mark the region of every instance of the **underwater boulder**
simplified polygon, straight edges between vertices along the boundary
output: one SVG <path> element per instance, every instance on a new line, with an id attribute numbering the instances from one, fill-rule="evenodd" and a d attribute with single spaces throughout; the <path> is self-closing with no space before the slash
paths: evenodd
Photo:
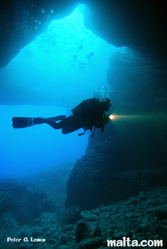
<path id="1" fill-rule="evenodd" d="M 66 210 L 65 211 L 62 218 L 63 223 L 68 225 L 71 224 L 76 224 L 79 219 L 80 221 L 81 217 L 81 213 L 78 207 L 77 206 L 73 206 L 71 207 L 70 207 Z"/>
<path id="2" fill-rule="evenodd" d="M 76 231 L 76 238 L 77 242 L 79 242 L 83 240 L 84 239 L 89 237 L 89 227 L 87 223 L 81 220 L 77 222 Z"/>
<path id="3" fill-rule="evenodd" d="M 99 154 L 96 162 L 95 158 L 97 154 L 94 149 L 86 153 L 75 165 L 67 182 L 67 189 L 66 208 L 69 208 L 70 206 L 77 205 L 83 210 L 88 210 L 99 207 L 101 205 L 109 205 L 116 201 L 124 200 L 132 196 L 136 196 L 137 195 L 141 196 L 141 192 L 145 192 L 148 191 L 154 187 L 167 186 L 166 178 L 167 172 L 167 167 L 157 169 L 127 170 L 123 170 L 123 167 L 116 171 L 116 169 L 112 164 L 112 160 L 107 160 L 107 154 L 103 156 Z M 138 199 L 133 197 L 129 199 L 129 205 L 136 204 L 142 200 L 139 197 Z"/>

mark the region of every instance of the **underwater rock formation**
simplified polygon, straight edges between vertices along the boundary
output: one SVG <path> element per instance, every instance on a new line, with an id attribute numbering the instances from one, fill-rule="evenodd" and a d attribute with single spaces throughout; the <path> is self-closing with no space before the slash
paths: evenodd
<path id="1" fill-rule="evenodd" d="M 0 15 L 0 67 L 5 66 L 12 58 L 18 54 L 21 49 L 35 39 L 40 34 L 45 31 L 46 28 L 51 21 L 68 16 L 75 8 L 78 4 L 83 3 L 87 4 L 88 10 L 85 15 L 85 25 L 94 33 L 113 45 L 120 47 L 121 46 L 128 46 L 144 53 L 153 58 L 166 63 L 167 53 L 166 41 L 167 39 L 167 17 L 166 2 L 163 0 L 155 1 L 135 0 L 137 1 L 128 0 L 124 1 L 118 0 L 117 1 L 111 0 L 86 0 L 82 1 L 78 0 L 63 0 L 59 1 L 47 0 L 40 1 L 36 0 L 9 0 L 1 2 Z"/>
<path id="2" fill-rule="evenodd" d="M 34 219 L 39 218 L 40 214 L 45 211 L 49 211 L 56 210 L 55 205 L 48 197 L 46 193 L 40 189 L 30 184 L 22 183 L 12 180 L 0 180 L 0 216 L 3 216 L 6 212 L 13 213 L 15 220 L 19 223 L 17 224 L 22 224 L 31 223 Z"/>
<path id="3" fill-rule="evenodd" d="M 78 207 L 77 206 L 73 206 L 64 211 L 62 219 L 62 222 L 65 224 L 76 224 L 79 219 L 80 221 L 81 217 L 81 213 Z"/>
<path id="4" fill-rule="evenodd" d="M 58 3 L 52 0 L 48 1 L 28 0 L 21 1 L 23 0 L 10 0 L 1 2 L 0 15 L 0 67 L 5 66 L 11 59 L 17 55 L 22 48 L 31 42 L 36 39 L 36 37 L 46 30 L 47 27 L 53 19 L 54 20 L 59 19 L 67 16 L 74 10 L 77 5 L 79 1 L 75 0 L 67 1 L 65 0 Z"/>
<path id="5" fill-rule="evenodd" d="M 37 175 L 35 179 L 34 184 L 43 189 L 49 193 L 53 196 L 55 195 L 63 200 L 66 198 L 66 183 L 69 176 L 76 161 L 73 161 L 62 165 L 50 168 L 41 172 Z"/>
<path id="6" fill-rule="evenodd" d="M 112 88 L 111 98 L 113 105 L 113 115 L 115 115 L 115 119 L 105 127 L 104 133 L 97 132 L 94 138 L 90 138 L 86 153 L 81 159 L 77 161 L 67 183 L 67 195 L 66 206 L 68 207 L 74 204 L 79 206 L 84 209 L 88 209 L 96 207 L 101 204 L 108 204 L 113 201 L 123 199 L 140 192 L 143 187 L 147 190 L 151 186 L 167 184 L 164 178 L 166 171 L 159 169 L 159 177 L 154 169 L 166 167 L 167 157 L 166 151 L 167 149 L 167 123 L 166 119 L 167 101 L 167 88 L 166 84 L 167 76 L 167 67 L 153 64 L 135 54 L 123 54 L 116 53 L 110 60 L 110 67 L 107 73 L 108 81 Z M 138 178 L 136 170 L 142 170 Z"/>
<path id="7" fill-rule="evenodd" d="M 119 47 L 123 46 L 127 46 L 148 56 L 159 61 L 166 63 L 167 53 L 166 43 L 167 39 L 167 15 L 166 2 L 163 0 L 159 1 L 131 0 L 124 1 L 120 0 L 115 1 L 113 0 L 99 0 L 101 1 L 91 0 L 89 6 L 88 13 L 86 16 L 85 21 L 86 27 L 90 29 L 94 34 L 100 37 L 115 46 Z"/>
<path id="8" fill-rule="evenodd" d="M 123 236 L 128 237 L 132 240 L 134 239 L 141 241 L 143 238 L 147 240 L 163 240 L 165 249 L 167 246 L 167 228 L 166 224 L 167 210 L 166 200 L 167 192 L 167 187 L 157 187 L 149 191 L 141 192 L 137 195 L 107 206 L 102 205 L 94 209 L 87 211 L 85 210 L 80 212 L 80 220 L 75 220 L 75 223 L 71 224 L 67 224 L 61 221 L 62 215 L 56 211 L 50 212 L 43 212 L 39 219 L 34 219 L 31 224 L 25 224 L 24 226 L 20 226 L 14 219 L 14 213 L 7 212 L 3 215 L 0 215 L 0 222 L 1 226 L 0 233 L 0 248 L 11 249 L 20 248 L 43 248 L 43 245 L 50 249 L 61 248 L 66 249 L 73 248 L 80 249 L 95 248 L 99 249 L 106 248 L 107 240 L 110 239 L 114 240 L 122 239 Z M 27 237 L 28 239 L 37 237 L 46 239 L 46 244 L 42 243 L 24 242 L 17 243 L 7 242 L 7 235 L 10 234 L 9 236 L 18 236 L 18 238 L 22 238 Z"/>
<path id="9" fill-rule="evenodd" d="M 128 161 L 128 168 L 134 169 L 134 166 L 139 169 L 162 167 L 166 166 L 167 158 L 166 149 L 167 151 L 167 122 L 166 117 L 167 111 L 167 88 L 166 84 L 167 80 L 167 66 L 158 64 L 150 63 L 148 60 L 133 52 L 129 52 L 129 54 L 117 53 L 111 55 L 110 64 L 107 74 L 107 78 L 112 90 L 110 95 L 112 106 L 111 111 L 115 117 L 112 122 L 112 124 L 108 124 L 105 128 L 104 133 L 97 132 L 94 139 L 89 139 L 89 143 L 87 148 L 87 152 L 97 141 L 104 139 L 108 136 L 117 136 L 115 143 L 120 143 L 119 147 L 122 147 L 124 152 L 129 158 L 130 155 L 130 161 Z"/>
<path id="10" fill-rule="evenodd" d="M 88 153 L 77 162 L 68 180 L 67 185 L 67 192 L 66 207 L 69 207 L 73 205 L 78 205 L 82 210 L 86 210 L 90 209 L 95 208 L 101 205 L 108 205 L 116 201 L 123 200 L 131 196 L 137 195 L 142 191 L 147 191 L 154 187 L 165 186 L 167 185 L 166 178 L 167 172 L 167 168 L 154 169 L 146 170 L 125 170 L 122 163 L 122 169 L 114 167 L 117 165 L 112 160 L 114 154 L 110 157 L 110 153 L 112 154 L 112 150 L 108 153 L 105 154 L 105 146 L 103 151 L 101 154 L 97 149 L 97 147 L 102 147 L 107 141 L 95 145 Z M 118 154 L 114 156 L 117 158 L 117 164 L 122 155 Z M 141 196 L 141 200 L 145 197 Z M 111 145 L 111 142 L 108 148 L 109 149 Z"/>
<path id="11" fill-rule="evenodd" d="M 134 164 L 140 169 L 142 164 L 144 168 L 162 167 L 166 166 L 167 158 L 166 150 L 167 152 L 167 122 L 166 118 L 167 110 L 167 66 L 149 62 L 149 61 L 135 53 L 122 54 L 117 53 L 110 58 L 110 66 L 107 73 L 108 82 L 112 88 L 111 99 L 113 103 L 113 112 L 117 115 L 121 115 L 115 123 L 113 122 L 115 130 L 121 136 L 122 141 L 126 140 L 126 145 L 125 149 L 129 155 L 131 150 L 131 158 L 134 158 Z"/>

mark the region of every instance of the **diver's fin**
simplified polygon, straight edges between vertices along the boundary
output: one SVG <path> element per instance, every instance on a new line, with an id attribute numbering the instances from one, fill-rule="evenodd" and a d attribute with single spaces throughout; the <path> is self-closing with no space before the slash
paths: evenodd
<path id="1" fill-rule="evenodd" d="M 13 124 L 12 122 L 13 128 L 22 128 L 29 127 L 34 125 L 33 120 L 33 118 L 27 117 L 13 117 L 12 120 Z"/>
<path id="2" fill-rule="evenodd" d="M 14 117 L 12 118 L 12 122 L 13 128 L 23 128 L 33 126 L 33 125 L 45 123 L 45 121 L 53 121 L 53 122 L 57 121 L 61 121 L 65 119 L 66 117 L 65 115 L 61 115 L 59 116 L 48 118 L 44 118 L 36 117 L 38 118 L 22 117 Z"/>

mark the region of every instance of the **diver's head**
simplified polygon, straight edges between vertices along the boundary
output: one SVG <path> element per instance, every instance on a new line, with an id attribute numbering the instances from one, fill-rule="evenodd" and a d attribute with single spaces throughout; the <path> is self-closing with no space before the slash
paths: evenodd
<path id="1" fill-rule="evenodd" d="M 112 105 L 111 106 L 111 102 L 109 98 L 106 98 L 101 101 L 101 102 L 105 111 L 109 111 L 109 109 Z"/>

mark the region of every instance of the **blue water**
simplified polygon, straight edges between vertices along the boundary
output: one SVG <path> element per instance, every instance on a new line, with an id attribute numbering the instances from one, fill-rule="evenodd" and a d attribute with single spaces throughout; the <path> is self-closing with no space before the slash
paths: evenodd
<path id="1" fill-rule="evenodd" d="M 84 155 L 88 141 L 89 131 L 85 136 L 78 137 L 79 131 L 64 136 L 59 130 L 55 130 L 45 124 L 22 129 L 13 129 L 11 120 L 13 116 L 28 117 L 50 117 L 58 115 L 70 115 L 72 109 L 84 99 L 94 97 L 95 88 L 105 86 L 111 91 L 107 83 L 106 73 L 109 63 L 109 59 L 113 51 L 119 50 L 93 34 L 90 30 L 86 30 L 83 23 L 84 13 L 84 6 L 80 6 L 68 17 L 51 23 L 47 30 L 34 41 L 30 44 L 22 49 L 18 55 L 4 68 L 0 68 L 0 80 L 1 84 L 0 103 L 0 113 L 1 117 L 0 128 L 0 178 L 13 178 L 21 180 L 30 180 L 41 171 L 45 169 L 78 159 Z"/>

